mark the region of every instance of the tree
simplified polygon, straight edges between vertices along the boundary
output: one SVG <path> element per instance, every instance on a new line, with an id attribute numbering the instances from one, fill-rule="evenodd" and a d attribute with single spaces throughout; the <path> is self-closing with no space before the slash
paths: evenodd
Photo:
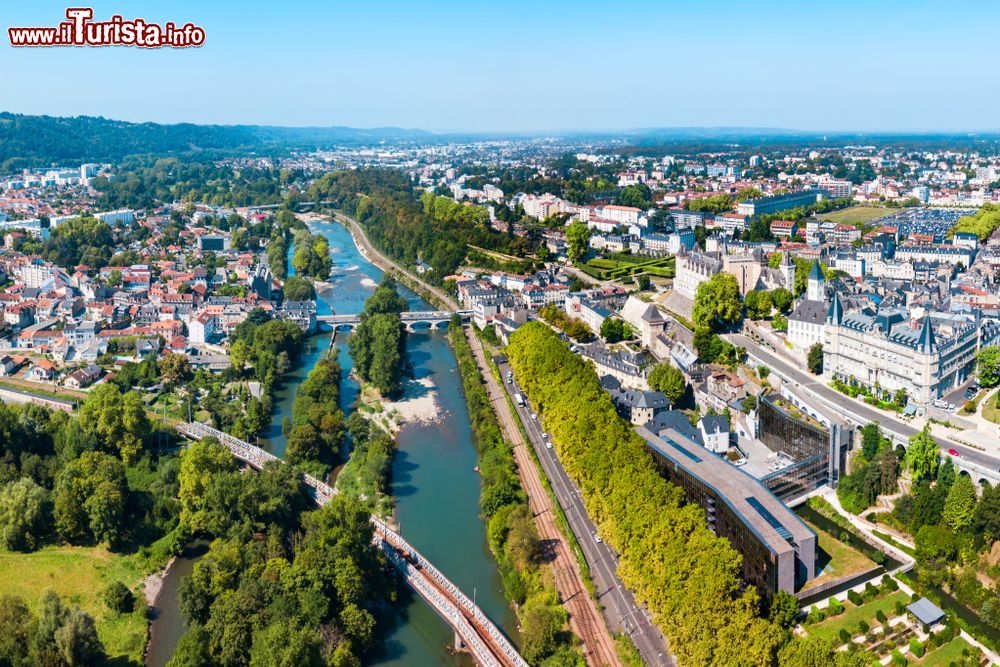
<path id="1" fill-rule="evenodd" d="M 954 464 L 950 456 L 945 456 L 940 465 L 937 474 L 937 481 L 936 488 L 940 490 L 944 493 L 948 493 L 956 480 L 957 474 Z"/>
<path id="2" fill-rule="evenodd" d="M 652 198 L 652 192 L 648 185 L 641 183 L 626 186 L 618 193 L 617 203 L 620 205 L 633 207 L 641 209 L 648 209 L 653 205 Z"/>
<path id="3" fill-rule="evenodd" d="M 787 314 L 794 299 L 792 293 L 787 289 L 783 287 L 775 288 L 771 293 L 772 305 L 779 310 L 782 314 Z"/>
<path id="4" fill-rule="evenodd" d="M 959 475 L 949 491 L 944 505 L 943 518 L 954 531 L 960 532 L 972 524 L 976 507 L 977 495 L 971 477 L 967 475 Z"/>
<path id="5" fill-rule="evenodd" d="M 935 479 L 940 461 L 940 447 L 930 434 L 929 425 L 925 425 L 922 431 L 909 438 L 909 446 L 907 450 L 907 458 L 911 474 L 916 482 L 927 479 Z"/>
<path id="6" fill-rule="evenodd" d="M 307 301 L 315 298 L 315 292 L 312 284 L 308 279 L 294 275 L 287 278 L 283 287 L 283 294 L 285 301 Z"/>
<path id="7" fill-rule="evenodd" d="M 602 323 L 600 329 L 600 336 L 610 343 L 614 343 L 631 337 L 632 333 L 631 328 L 627 323 L 620 319 L 608 317 Z"/>
<path id="8" fill-rule="evenodd" d="M 872 461 L 883 446 L 883 437 L 878 420 L 866 424 L 861 430 L 861 449 L 863 457 L 867 461 Z"/>
<path id="9" fill-rule="evenodd" d="M 73 609 L 69 614 L 64 623 L 54 634 L 55 644 L 66 665 L 70 667 L 88 667 L 99 662 L 104 654 L 104 648 L 98 637 L 93 619 L 90 615 L 79 609 Z"/>
<path id="10" fill-rule="evenodd" d="M 390 314 L 377 314 L 364 323 L 371 327 L 372 347 L 372 360 L 367 369 L 365 377 L 384 395 L 397 392 L 401 389 L 404 368 L 405 350 L 405 329 L 398 315 Z"/>
<path id="11" fill-rule="evenodd" d="M 367 300 L 360 317 L 361 321 L 348 343 L 356 372 L 364 380 L 370 382 L 384 395 L 398 392 L 402 386 L 402 379 L 409 369 L 406 345 L 406 331 L 399 314 L 407 309 L 407 302 L 397 292 L 395 279 L 387 275 L 383 282 Z"/>
<path id="12" fill-rule="evenodd" d="M 948 527 L 937 525 L 925 525 L 917 531 L 915 542 L 915 557 L 917 562 L 921 567 L 923 573 L 929 575 L 931 579 L 935 579 L 951 565 L 957 553 L 957 546 L 954 533 Z"/>
<path id="13" fill-rule="evenodd" d="M 900 387 L 895 393 L 893 399 L 894 404 L 900 407 L 904 407 L 906 405 L 908 398 L 908 392 L 904 387 Z"/>
<path id="14" fill-rule="evenodd" d="M 287 438 L 285 457 L 290 464 L 295 465 L 310 461 L 320 460 L 321 448 L 319 435 L 314 427 L 308 423 L 299 425 L 293 427 Z"/>
<path id="15" fill-rule="evenodd" d="M 108 544 L 114 544 L 125 535 L 126 500 L 128 491 L 124 467 L 118 459 L 102 452 L 88 451 L 66 466 L 59 475 L 55 490 L 55 524 L 60 535 L 69 542 L 77 542 L 91 539 Z"/>
<path id="16" fill-rule="evenodd" d="M 925 481 L 916 484 L 913 490 L 913 500 L 909 522 L 910 532 L 916 534 L 922 526 L 936 525 L 941 521 L 946 494 L 937 486 L 931 486 L 929 482 Z M 907 496 L 903 497 L 897 504 L 898 507 Z"/>
<path id="17" fill-rule="evenodd" d="M 165 382 L 171 385 L 182 384 L 190 380 L 193 376 L 189 359 L 186 355 L 169 352 L 163 355 L 158 362 L 158 366 L 161 376 Z"/>
<path id="18" fill-rule="evenodd" d="M 133 390 L 123 395 L 116 385 L 104 383 L 93 390 L 80 406 L 79 420 L 85 432 L 97 436 L 105 449 L 116 452 L 125 463 L 129 464 L 137 459 L 145 441 L 152 431 L 152 426 L 149 421 L 141 395 Z"/>
<path id="19" fill-rule="evenodd" d="M 21 598 L 8 594 L 1 594 L 0 599 L 0 665 L 15 667 L 26 667 L 31 664 L 29 660 L 29 643 L 32 633 L 32 627 L 35 622 L 34 616 Z"/>
<path id="20" fill-rule="evenodd" d="M 659 364 L 650 373 L 648 380 L 650 387 L 655 390 L 663 392 L 672 403 L 676 405 L 683 396 L 686 390 L 686 378 L 683 372 L 677 368 L 669 364 Z"/>
<path id="21" fill-rule="evenodd" d="M 758 319 L 757 312 L 759 303 L 760 291 L 752 290 L 745 294 L 744 299 L 744 303 L 746 310 L 747 316 L 752 319 Z"/>
<path id="22" fill-rule="evenodd" d="M 51 521 L 51 505 L 48 492 L 29 477 L 23 477 L 0 488 L 0 542 L 7 550 L 32 551 L 39 546 L 48 533 Z"/>
<path id="23" fill-rule="evenodd" d="M 720 273 L 698 285 L 692 313 L 692 319 L 697 327 L 706 327 L 713 331 L 718 331 L 739 322 L 742 312 L 739 289 L 736 277 L 728 273 Z"/>
<path id="24" fill-rule="evenodd" d="M 823 370 L 824 353 L 822 344 L 817 342 L 812 345 L 808 351 L 807 364 L 810 373 L 817 375 L 821 374 Z"/>
<path id="25" fill-rule="evenodd" d="M 982 496 L 977 503 L 973 519 L 973 526 L 977 533 L 981 534 L 987 543 L 993 543 L 1000 535 L 1000 485 L 988 486 L 983 490 Z"/>
<path id="26" fill-rule="evenodd" d="M 768 609 L 768 619 L 773 623 L 783 628 L 788 629 L 792 628 L 795 624 L 800 610 L 800 604 L 797 598 L 793 595 L 783 590 L 779 590 L 771 599 Z"/>
<path id="27" fill-rule="evenodd" d="M 748 394 L 743 400 L 742 404 L 744 412 L 748 414 L 756 409 L 757 405 L 757 398 L 752 394 Z"/>
<path id="28" fill-rule="evenodd" d="M 229 355 L 231 367 L 241 374 L 246 364 L 250 359 L 250 348 L 244 340 L 238 339 L 231 344 L 229 351 Z"/>
<path id="29" fill-rule="evenodd" d="M 575 220 L 566 229 L 567 255 L 571 262 L 576 263 L 586 256 L 589 251 L 589 242 L 591 231 L 587 225 L 579 220 Z"/>
<path id="30" fill-rule="evenodd" d="M 254 633 L 253 645 L 250 654 L 250 667 L 323 667 L 327 664 L 322 657 L 323 643 L 318 631 L 307 627 L 299 627 L 293 619 L 281 620 L 279 619 L 263 630 Z"/>
<path id="31" fill-rule="evenodd" d="M 214 438 L 206 438 L 191 445 L 181 453 L 181 467 L 178 476 L 179 491 L 178 496 L 181 506 L 180 521 L 196 532 L 210 530 L 210 515 L 207 503 L 207 493 L 213 479 L 222 474 L 236 471 L 236 462 L 232 453 Z"/>
<path id="32" fill-rule="evenodd" d="M 979 384 L 985 387 L 992 387 L 1000 383 L 1000 347 L 992 344 L 981 349 L 976 355 L 977 365 L 977 377 Z"/>
<path id="33" fill-rule="evenodd" d="M 135 601 L 135 597 L 131 590 L 123 583 L 116 580 L 108 585 L 104 590 L 103 595 L 103 599 L 107 607 L 111 610 L 118 613 L 127 613 L 132 611 Z"/>

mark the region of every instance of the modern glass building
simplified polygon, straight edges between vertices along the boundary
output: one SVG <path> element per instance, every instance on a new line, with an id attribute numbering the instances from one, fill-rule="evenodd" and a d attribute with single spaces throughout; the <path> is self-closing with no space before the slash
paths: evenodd
<path id="1" fill-rule="evenodd" d="M 816 576 L 817 536 L 806 524 L 759 481 L 701 446 L 696 442 L 675 429 L 667 428 L 657 434 L 642 426 L 636 431 L 644 438 L 663 476 L 683 489 L 689 502 L 696 503 L 704 509 L 708 525 L 718 536 L 727 538 L 743 559 L 742 577 L 746 583 L 754 585 L 763 596 L 770 596 L 781 590 L 791 593 Z"/>
<path id="2" fill-rule="evenodd" d="M 846 455 L 853 440 L 854 428 L 845 421 L 827 411 L 822 412 L 784 386 L 781 394 L 761 395 L 758 400 L 758 437 L 769 450 L 791 461 L 789 465 L 760 479 L 762 483 L 784 501 L 788 501 L 811 491 L 824 484 L 835 486 L 846 463 Z"/>

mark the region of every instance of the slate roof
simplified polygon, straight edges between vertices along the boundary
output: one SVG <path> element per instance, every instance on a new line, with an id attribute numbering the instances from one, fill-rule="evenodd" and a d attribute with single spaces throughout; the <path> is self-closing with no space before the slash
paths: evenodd
<path id="1" fill-rule="evenodd" d="M 821 324 L 826 322 L 828 317 L 828 310 L 825 302 L 802 299 L 788 319 L 791 321 L 798 321 L 813 324 Z"/>
<path id="2" fill-rule="evenodd" d="M 730 428 L 729 420 L 723 415 L 706 415 L 701 418 L 701 424 L 706 433 L 729 432 Z"/>

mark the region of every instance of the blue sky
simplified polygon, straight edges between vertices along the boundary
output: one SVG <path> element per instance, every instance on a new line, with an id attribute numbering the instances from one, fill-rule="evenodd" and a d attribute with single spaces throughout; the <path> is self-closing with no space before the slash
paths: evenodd
<path id="1" fill-rule="evenodd" d="M 210 0 L 159 2 L 94 2 L 95 18 L 106 19 L 115 13 L 161 23 L 190 21 L 206 29 L 207 43 L 199 49 L 72 48 L 13 49 L 6 38 L 7 26 L 52 26 L 62 19 L 67 4 L 35 0 L 6 4 L 2 15 L 0 110 L 57 115 L 97 115 L 135 121 L 416 127 L 440 131 L 539 131 L 723 125 L 826 130 L 1000 130 L 1000 3 L 991 1 L 758 2 L 572 2 L 561 0 L 495 3 L 461 2 L 274 2 L 217 3 Z"/>

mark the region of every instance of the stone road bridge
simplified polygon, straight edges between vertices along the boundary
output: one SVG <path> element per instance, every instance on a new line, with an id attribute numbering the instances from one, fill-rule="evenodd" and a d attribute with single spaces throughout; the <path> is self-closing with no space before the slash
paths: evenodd
<path id="1" fill-rule="evenodd" d="M 409 586 L 429 604 L 455 631 L 456 648 L 467 650 L 481 667 L 529 667 L 527 663 L 497 626 L 454 584 L 397 533 L 373 515 L 370 519 L 374 527 L 373 544 L 380 548 L 405 578 Z M 237 459 L 254 469 L 261 469 L 267 462 L 281 459 L 253 445 L 199 422 L 180 423 L 176 428 L 179 433 L 192 440 L 213 436 L 231 451 Z M 316 504 L 322 506 L 337 492 L 334 488 L 309 475 L 302 475 Z"/>
<path id="2" fill-rule="evenodd" d="M 472 311 L 466 310 L 458 311 L 408 311 L 401 313 L 400 317 L 407 329 L 411 331 L 415 329 L 417 325 L 425 324 L 431 328 L 438 328 L 448 324 L 453 316 L 457 314 L 466 322 L 472 315 Z M 335 330 L 354 329 L 360 322 L 360 314 L 334 314 L 330 315 L 320 315 L 316 318 L 318 322 L 323 322 L 332 326 Z"/>

